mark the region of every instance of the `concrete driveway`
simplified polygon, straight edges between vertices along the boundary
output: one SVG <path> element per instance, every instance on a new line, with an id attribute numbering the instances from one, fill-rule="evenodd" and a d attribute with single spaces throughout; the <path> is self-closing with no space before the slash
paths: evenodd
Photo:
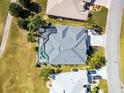
<path id="1" fill-rule="evenodd" d="M 92 30 L 90 30 L 88 31 L 88 35 L 90 38 L 90 45 L 93 46 L 98 46 L 105 47 L 105 35 L 99 35 Z"/>

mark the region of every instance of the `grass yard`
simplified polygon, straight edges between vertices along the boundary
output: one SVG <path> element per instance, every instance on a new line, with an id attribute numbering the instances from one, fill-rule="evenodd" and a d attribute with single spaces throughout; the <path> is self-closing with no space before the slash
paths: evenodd
<path id="1" fill-rule="evenodd" d="M 104 6 L 101 10 L 101 11 L 93 13 L 93 19 L 95 22 L 97 24 L 101 26 L 102 26 L 103 30 L 105 28 L 106 24 L 107 13 L 108 11 Z M 60 19 L 54 19 L 48 18 L 48 20 L 46 21 L 53 23 L 51 24 L 56 24 L 54 25 L 58 24 L 56 25 L 61 24 L 65 25 L 78 26 L 82 26 L 89 27 L 89 26 L 86 22 L 80 21 L 75 21 L 63 19 L 64 20 Z M 42 5 L 42 11 L 41 16 L 44 16 L 45 14 L 46 8 L 47 0 L 35 0 Z"/>
<path id="2" fill-rule="evenodd" d="M 0 0 L 0 44 L 1 42 L 3 33 L 6 20 L 8 12 L 8 8 L 10 1 L 11 0 Z"/>
<path id="3" fill-rule="evenodd" d="M 103 79 L 104 80 L 100 80 L 100 84 L 99 85 L 100 89 L 103 89 L 104 93 L 108 93 L 108 86 L 107 81 Z"/>
<path id="4" fill-rule="evenodd" d="M 102 79 L 100 80 L 99 81 L 99 85 L 98 86 L 93 88 L 92 93 L 98 93 L 99 89 L 103 91 L 103 93 L 108 93 L 108 87 L 107 80 Z M 100 92 L 99 91 L 99 93 L 100 93 Z"/>
<path id="5" fill-rule="evenodd" d="M 93 15 L 93 20 L 95 20 L 95 23 L 99 25 L 105 30 L 105 29 L 107 18 L 108 11 L 107 8 L 103 7 L 102 7 L 101 11 L 97 12 L 96 11 Z"/>
<path id="6" fill-rule="evenodd" d="M 26 37 L 26 32 L 24 31 L 19 30 L 16 25 L 15 18 L 14 21 L 12 23 L 11 30 L 9 36 L 8 43 L 7 41 L 7 46 L 5 52 L 3 56 L 0 60 L 0 93 L 42 93 L 48 93 L 48 89 L 47 89 L 44 81 L 39 77 L 40 69 L 35 67 L 35 53 L 33 49 L 34 45 L 30 43 L 27 42 Z"/>
<path id="7" fill-rule="evenodd" d="M 121 30 L 120 43 L 120 68 L 121 74 L 121 78 L 123 82 L 124 85 L 124 11 L 123 13 L 123 18 Z"/>

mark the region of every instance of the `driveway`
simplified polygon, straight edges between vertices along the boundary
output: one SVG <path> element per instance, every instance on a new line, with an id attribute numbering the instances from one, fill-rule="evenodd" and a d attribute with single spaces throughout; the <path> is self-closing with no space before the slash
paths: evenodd
<path id="1" fill-rule="evenodd" d="M 101 69 L 97 70 L 96 71 L 98 75 L 102 76 L 103 79 L 108 80 L 107 70 L 107 66 L 103 67 Z"/>
<path id="2" fill-rule="evenodd" d="M 90 38 L 90 45 L 93 46 L 98 46 L 105 47 L 105 35 L 99 35 L 92 30 L 90 30 L 88 31 L 88 35 Z"/>

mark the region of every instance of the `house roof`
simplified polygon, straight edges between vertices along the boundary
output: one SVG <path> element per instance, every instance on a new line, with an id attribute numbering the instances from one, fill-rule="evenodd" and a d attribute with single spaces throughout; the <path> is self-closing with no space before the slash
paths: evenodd
<path id="1" fill-rule="evenodd" d="M 74 27 L 68 26 L 62 25 L 64 26 L 56 26 L 57 32 L 54 34 L 49 35 L 49 40 L 45 43 L 44 47 L 45 45 L 45 52 L 49 57 L 48 63 L 51 64 L 81 64 L 85 63 L 85 62 L 87 59 L 87 51 L 89 47 L 87 38 L 88 34 L 86 30 L 87 29 L 85 29 L 81 27 Z M 40 45 L 39 43 L 40 46 L 38 47 L 41 47 L 42 39 L 41 37 L 40 39 L 40 43 L 39 41 Z M 42 61 L 41 59 L 40 62 Z M 39 55 L 41 55 L 40 53 Z"/>
<path id="2" fill-rule="evenodd" d="M 90 84 L 88 82 L 87 71 L 85 70 L 81 71 L 75 72 L 62 73 L 57 75 L 55 75 L 55 78 L 51 80 L 52 87 L 50 89 L 50 93 L 64 93 L 63 91 L 65 91 L 65 93 L 81 93 L 86 93 L 86 88 L 82 87 L 85 85 Z"/>
<path id="3" fill-rule="evenodd" d="M 98 77 L 94 80 L 98 80 L 97 81 L 103 78 L 102 75 L 104 75 L 98 72 L 100 71 L 92 70 L 88 70 L 90 71 L 84 70 L 80 70 L 76 72 L 69 72 L 57 74 L 52 74 L 51 77 L 51 83 L 50 92 L 48 93 L 89 93 L 91 90 L 92 85 L 95 77 Z M 95 83 L 98 84 L 99 84 L 99 82 Z M 88 87 L 88 91 L 87 89 Z M 98 78 L 99 77 L 101 78 Z"/>
<path id="4" fill-rule="evenodd" d="M 83 20 L 87 20 L 89 12 L 90 11 L 83 11 L 86 9 L 84 7 L 86 3 L 82 1 L 85 1 L 83 0 L 47 0 L 47 5 L 46 14 L 51 15 L 62 17 L 70 18 L 74 19 Z"/>

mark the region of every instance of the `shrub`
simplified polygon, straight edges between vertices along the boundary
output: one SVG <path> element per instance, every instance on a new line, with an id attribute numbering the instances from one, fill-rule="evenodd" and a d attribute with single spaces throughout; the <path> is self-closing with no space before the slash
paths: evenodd
<path id="1" fill-rule="evenodd" d="M 26 19 L 19 19 L 17 22 L 18 25 L 21 29 L 28 30 L 28 26 L 27 28 L 29 21 Z"/>
<path id="2" fill-rule="evenodd" d="M 89 57 L 87 61 L 87 65 L 90 66 L 91 69 L 99 69 L 104 66 L 105 66 L 106 63 L 103 50 L 101 49 L 100 48 L 97 52 L 90 57 Z"/>

